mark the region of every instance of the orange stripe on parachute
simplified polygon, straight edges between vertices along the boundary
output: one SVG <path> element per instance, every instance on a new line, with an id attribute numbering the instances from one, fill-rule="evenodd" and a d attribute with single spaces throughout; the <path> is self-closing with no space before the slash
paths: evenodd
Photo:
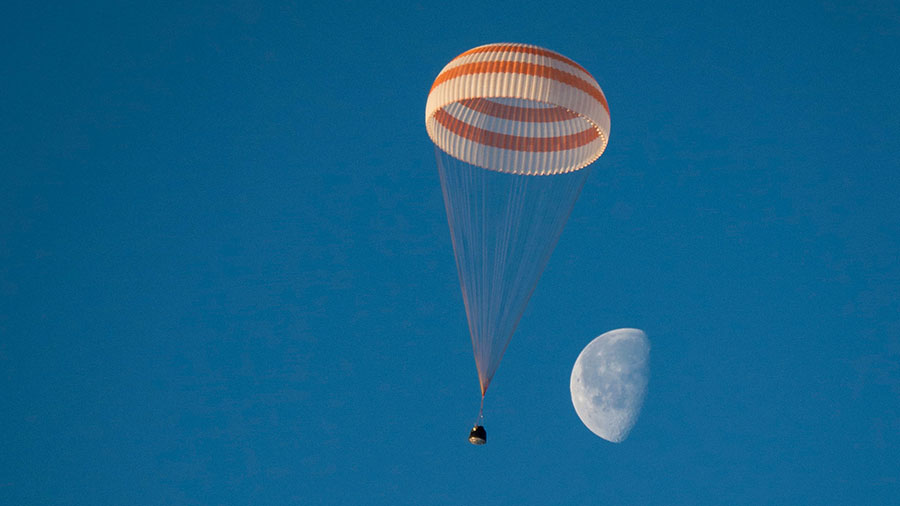
<path id="1" fill-rule="evenodd" d="M 580 132 L 564 136 L 550 137 L 528 137 L 511 135 L 494 132 L 470 125 L 454 117 L 440 108 L 434 115 L 436 121 L 451 132 L 466 139 L 480 144 L 497 148 L 528 152 L 551 152 L 564 151 L 577 148 L 588 144 L 599 137 L 598 131 L 592 127 Z"/>
<path id="2" fill-rule="evenodd" d="M 608 104 L 602 92 L 595 86 L 575 75 L 547 66 L 523 62 L 505 61 L 486 61 L 465 64 L 451 68 L 438 75 L 431 89 L 433 91 L 436 87 L 445 82 L 460 76 L 489 73 L 516 73 L 550 79 L 573 87 L 585 92 L 599 102 L 609 114 Z"/>

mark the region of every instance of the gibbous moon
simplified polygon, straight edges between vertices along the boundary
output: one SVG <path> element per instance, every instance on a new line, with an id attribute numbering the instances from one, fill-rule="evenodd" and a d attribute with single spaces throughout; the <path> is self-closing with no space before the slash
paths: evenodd
<path id="1" fill-rule="evenodd" d="M 573 405 L 581 421 L 595 434 L 617 444 L 625 439 L 637 420 L 646 392 L 649 374 L 649 358 L 650 344 L 644 332 L 638 329 L 625 328 L 610 331 L 601 335 L 588 344 L 579 355 L 573 367 L 570 383 L 570 388 Z"/>

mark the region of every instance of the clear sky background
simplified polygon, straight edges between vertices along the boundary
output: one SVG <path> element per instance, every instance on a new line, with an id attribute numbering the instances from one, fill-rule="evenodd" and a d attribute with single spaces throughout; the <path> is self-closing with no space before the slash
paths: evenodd
<path id="1" fill-rule="evenodd" d="M 323 504 L 464 505 L 898 504 L 900 493 L 900 10 L 896 2 L 500 2 L 334 2 L 180 2 L 162 6 L 141 2 L 17 3 L 4 9 L 0 28 L 0 505 Z M 471 47 L 492 42 L 528 42 L 556 50 L 590 70 L 606 92 L 613 120 L 609 148 L 596 164 L 487 395 L 488 446 L 475 448 L 464 439 L 478 410 L 479 391 L 431 142 L 424 129 L 424 104 L 431 82 L 446 62 Z M 567 382 L 576 356 L 593 337 L 617 327 L 641 327 L 651 339 L 651 378 L 643 412 L 628 440 L 609 444 L 583 427 L 571 404 Z"/>

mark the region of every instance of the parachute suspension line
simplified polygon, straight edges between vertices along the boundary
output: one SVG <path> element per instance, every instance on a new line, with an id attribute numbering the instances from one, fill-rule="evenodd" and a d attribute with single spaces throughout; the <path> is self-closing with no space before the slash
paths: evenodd
<path id="1" fill-rule="evenodd" d="M 473 257 L 464 253 L 472 246 L 463 243 L 463 238 L 467 235 L 463 229 L 473 222 L 470 206 L 457 206 L 452 204 L 460 197 L 455 194 L 468 195 L 473 190 L 475 175 L 450 178 L 459 175 L 450 173 L 444 165 L 453 160 L 435 145 L 435 151 L 448 222 L 451 234 L 451 238 L 463 299 L 468 324 L 478 370 L 481 390 L 483 396 L 487 386 L 482 380 L 481 362 L 477 342 L 479 330 L 476 326 L 476 319 L 474 313 L 474 305 L 470 295 L 471 288 L 467 282 L 465 273 L 474 272 Z"/>
<path id="2" fill-rule="evenodd" d="M 486 391 L 532 294 L 557 242 L 589 173 L 589 169 L 554 175 L 519 175 L 487 170 L 452 157 L 436 146 L 435 150 L 453 247 L 482 394 Z"/>
<path id="3" fill-rule="evenodd" d="M 501 284 L 510 284 L 508 277 L 512 275 L 512 286 L 505 291 L 516 294 L 523 294 L 520 304 L 507 304 L 502 292 L 491 298 L 490 305 L 493 309 L 502 307 L 501 321 L 507 322 L 508 329 L 504 340 L 491 339 L 492 344 L 500 344 L 499 350 L 492 350 L 490 357 L 496 357 L 491 376 L 496 369 L 527 307 L 527 303 L 537 286 L 541 274 L 546 266 L 590 172 L 590 167 L 569 174 L 550 176 L 528 176 L 514 175 L 515 180 L 510 197 L 510 210 L 506 222 L 511 231 L 508 243 L 503 243 L 504 265 L 498 269 L 507 275 L 507 279 L 501 279 Z M 531 255 L 518 265 L 510 265 L 504 261 L 516 243 Z M 540 255 L 534 256 L 540 250 Z"/>
<path id="4" fill-rule="evenodd" d="M 487 269 L 486 268 L 487 255 L 482 255 L 479 259 L 481 264 L 477 272 L 481 272 L 480 281 L 480 290 L 483 294 L 487 287 L 486 280 Z M 487 251 L 487 227 L 481 226 L 479 229 L 481 247 L 481 251 Z M 477 215 L 485 216 L 487 211 L 487 199 L 486 192 L 481 191 L 480 194 L 480 211 Z M 481 328 L 479 332 L 479 337 L 487 337 L 490 330 L 487 326 L 491 320 L 483 318 Z M 481 346 L 487 356 L 490 357 L 490 341 L 488 338 L 485 342 L 487 346 Z M 479 177 L 478 178 L 483 180 L 485 171 L 471 172 Z M 482 388 L 484 394 L 488 386 L 485 383 Z"/>

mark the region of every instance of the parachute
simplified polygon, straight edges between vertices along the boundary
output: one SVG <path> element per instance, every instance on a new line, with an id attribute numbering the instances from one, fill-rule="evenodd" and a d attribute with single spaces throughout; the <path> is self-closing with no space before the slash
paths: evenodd
<path id="1" fill-rule="evenodd" d="M 425 114 L 427 132 L 434 145 L 447 215 L 482 395 L 478 423 L 483 417 L 484 396 L 542 272 L 547 263 L 590 170 L 585 169 L 603 153 L 608 141 L 610 122 L 608 103 L 596 80 L 583 67 L 556 52 L 526 44 L 499 43 L 476 47 L 454 58 L 438 75 L 428 95 Z"/>

